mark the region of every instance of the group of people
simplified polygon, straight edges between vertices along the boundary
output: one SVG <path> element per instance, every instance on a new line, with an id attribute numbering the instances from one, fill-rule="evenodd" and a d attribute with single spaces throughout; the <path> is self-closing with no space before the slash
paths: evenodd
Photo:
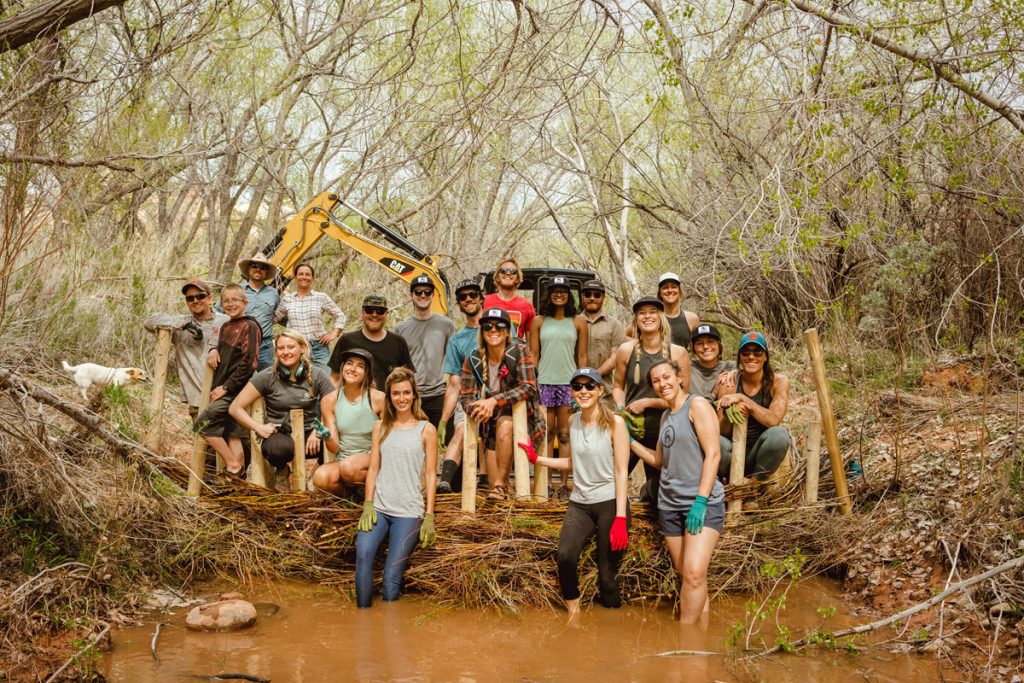
<path id="1" fill-rule="evenodd" d="M 486 296 L 477 280 L 460 281 L 453 294 L 466 323 L 458 330 L 451 319 L 431 311 L 435 289 L 430 277 L 419 276 L 410 283 L 411 316 L 389 331 L 387 299 L 375 294 L 362 299 L 360 328 L 345 333 L 346 316 L 327 294 L 313 290 L 314 268 L 305 262 L 296 268 L 296 291 L 281 296 L 270 284 L 277 268 L 260 254 L 239 263 L 244 281 L 223 287 L 216 307 L 209 284 L 195 279 L 182 287 L 188 314 L 150 316 L 147 329 L 172 328 L 179 378 L 197 431 L 224 460 L 228 477 L 244 475 L 246 438 L 251 430 L 262 440 L 262 453 L 268 462 L 286 473 L 295 451 L 288 411 L 301 408 L 310 485 L 340 496 L 365 491 L 356 544 L 356 595 L 360 608 L 372 603 L 372 562 L 386 539 L 388 548 L 383 585 L 384 600 L 398 599 L 407 562 L 416 545 L 435 542 L 434 495 L 458 491 L 467 415 L 477 427 L 488 500 L 507 500 L 514 446 L 511 408 L 521 400 L 527 406 L 528 440 L 519 444 L 532 462 L 560 474 L 555 496 L 569 500 L 558 546 L 558 576 L 566 607 L 575 614 L 580 600 L 578 564 L 585 543 L 596 533 L 600 605 L 621 605 L 616 575 L 627 544 L 631 517 L 627 476 L 642 461 L 647 480 L 641 496 L 656 513 L 674 565 L 682 579 L 681 618 L 695 624 L 707 613 L 706 572 L 726 516 L 722 478 L 728 476 L 734 423 L 748 421 L 745 475 L 764 482 L 780 464 L 789 446 L 789 435 L 781 425 L 788 404 L 788 379 L 771 369 L 767 342 L 760 332 L 743 333 L 735 362 L 723 360 L 722 334 L 683 308 L 679 276 L 668 272 L 659 279 L 657 296 L 636 299 L 628 327 L 604 311 L 606 288 L 598 279 L 583 283 L 578 305 L 568 281 L 556 275 L 547 284 L 539 316 L 530 301 L 517 294 L 523 275 L 515 258 L 503 258 L 494 271 L 495 292 Z M 208 407 L 199 413 L 204 362 L 215 369 Z M 248 409 L 259 396 L 265 401 L 265 420 L 255 421 Z M 322 325 L 325 313 L 334 321 L 330 332 Z M 274 322 L 288 325 L 272 337 Z M 536 453 L 546 434 L 547 452 Z M 325 464 L 324 449 L 337 456 Z"/>

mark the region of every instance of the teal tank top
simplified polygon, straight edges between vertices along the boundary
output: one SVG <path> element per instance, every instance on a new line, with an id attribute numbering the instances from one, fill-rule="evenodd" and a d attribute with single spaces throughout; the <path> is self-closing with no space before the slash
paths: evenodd
<path id="1" fill-rule="evenodd" d="M 577 334 L 573 318 L 567 317 L 560 320 L 546 316 L 540 329 L 540 357 L 537 363 L 537 384 L 556 385 L 567 385 L 576 369 L 575 351 Z"/>
<path id="2" fill-rule="evenodd" d="M 378 418 L 372 409 L 369 393 L 364 393 L 356 403 L 348 402 L 343 390 L 339 388 L 334 413 L 339 436 L 339 451 L 336 458 L 340 461 L 352 455 L 363 453 L 369 453 L 372 445 L 372 433 L 374 425 Z"/>

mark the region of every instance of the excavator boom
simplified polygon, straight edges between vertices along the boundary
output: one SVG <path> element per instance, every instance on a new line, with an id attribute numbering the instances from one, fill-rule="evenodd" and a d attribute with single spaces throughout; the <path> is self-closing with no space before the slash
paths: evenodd
<path id="1" fill-rule="evenodd" d="M 425 253 L 398 233 L 340 198 L 336 193 L 325 191 L 305 205 L 262 250 L 269 260 L 281 269 L 275 285 L 282 289 L 293 277 L 295 268 L 324 236 L 331 237 L 369 258 L 395 276 L 408 283 L 420 275 L 427 275 L 434 284 L 436 292 L 432 306 L 435 312 L 447 316 L 450 287 L 446 276 L 438 267 L 438 257 Z M 352 230 L 334 216 L 333 212 L 340 205 L 358 215 L 392 246 L 382 244 Z"/>

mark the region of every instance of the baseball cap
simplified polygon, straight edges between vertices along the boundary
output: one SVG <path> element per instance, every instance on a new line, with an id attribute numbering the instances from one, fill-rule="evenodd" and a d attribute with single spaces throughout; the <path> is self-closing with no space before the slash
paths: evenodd
<path id="1" fill-rule="evenodd" d="M 357 357 L 361 359 L 366 363 L 367 371 L 372 373 L 373 359 L 372 354 L 365 350 L 360 348 L 350 348 L 340 353 L 340 364 L 343 365 L 346 360 L 351 357 Z"/>
<path id="2" fill-rule="evenodd" d="M 705 336 L 709 336 L 718 341 L 721 342 L 721 336 L 717 328 L 709 324 L 701 324 L 692 332 L 691 341 L 695 340 L 699 337 Z"/>
<path id="3" fill-rule="evenodd" d="M 603 283 L 595 279 L 584 281 L 582 287 L 582 291 L 599 291 L 603 293 L 607 291 Z"/>
<path id="4" fill-rule="evenodd" d="M 364 297 L 362 304 L 362 306 L 373 306 L 387 308 L 388 306 L 384 296 L 372 294 Z"/>
<path id="5" fill-rule="evenodd" d="M 483 314 L 480 318 L 480 322 L 483 322 L 487 320 L 496 320 L 503 321 L 511 326 L 511 319 L 507 310 L 499 308 L 490 308 L 485 310 Z"/>
<path id="6" fill-rule="evenodd" d="M 456 294 L 461 291 L 467 289 L 473 289 L 479 292 L 482 292 L 482 289 L 480 285 L 476 280 L 470 279 L 466 279 L 460 282 L 459 282 L 455 290 Z"/>
<path id="7" fill-rule="evenodd" d="M 212 290 L 209 284 L 197 278 L 194 278 L 184 285 L 181 289 L 181 293 L 184 295 L 189 288 L 195 288 L 208 294 L 210 294 Z"/>
<path id="8" fill-rule="evenodd" d="M 739 348 L 741 349 L 745 346 L 752 344 L 758 346 L 767 352 L 768 348 L 765 337 L 759 332 L 753 330 L 742 335 L 739 341 Z"/>
<path id="9" fill-rule="evenodd" d="M 681 280 L 677 274 L 673 272 L 666 272 L 661 274 L 658 281 L 658 287 L 660 288 L 664 283 L 669 282 L 674 282 L 678 285 L 681 284 Z"/>
<path id="10" fill-rule="evenodd" d="M 646 296 L 638 299 L 633 303 L 632 309 L 635 314 L 640 307 L 647 305 L 655 306 L 660 311 L 664 312 L 664 305 L 661 300 L 655 297 Z"/>
<path id="11" fill-rule="evenodd" d="M 602 385 L 602 377 L 597 369 L 590 367 L 579 368 L 570 378 L 570 383 L 581 378 L 589 379 L 598 385 Z"/>
<path id="12" fill-rule="evenodd" d="M 434 284 L 430 277 L 426 275 L 420 275 L 413 279 L 410 284 L 410 292 L 414 289 L 419 286 L 425 286 L 429 287 L 433 290 L 436 289 Z"/>
<path id="13" fill-rule="evenodd" d="M 556 276 L 552 278 L 549 288 L 550 289 L 557 287 L 569 288 L 569 284 L 564 276 Z"/>

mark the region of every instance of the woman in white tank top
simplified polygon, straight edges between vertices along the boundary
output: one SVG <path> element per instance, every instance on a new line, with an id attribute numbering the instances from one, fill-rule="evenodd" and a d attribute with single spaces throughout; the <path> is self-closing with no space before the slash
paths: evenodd
<path id="1" fill-rule="evenodd" d="M 337 461 L 323 464 L 314 471 L 311 481 L 314 486 L 326 492 L 336 495 L 346 495 L 351 487 L 365 482 L 370 460 L 370 446 L 373 427 L 382 411 L 384 403 L 384 393 L 372 387 L 372 356 L 363 349 L 353 348 L 341 354 L 341 386 L 321 400 L 321 411 L 324 425 L 332 435 L 324 442 L 328 451 L 337 454 Z"/>

